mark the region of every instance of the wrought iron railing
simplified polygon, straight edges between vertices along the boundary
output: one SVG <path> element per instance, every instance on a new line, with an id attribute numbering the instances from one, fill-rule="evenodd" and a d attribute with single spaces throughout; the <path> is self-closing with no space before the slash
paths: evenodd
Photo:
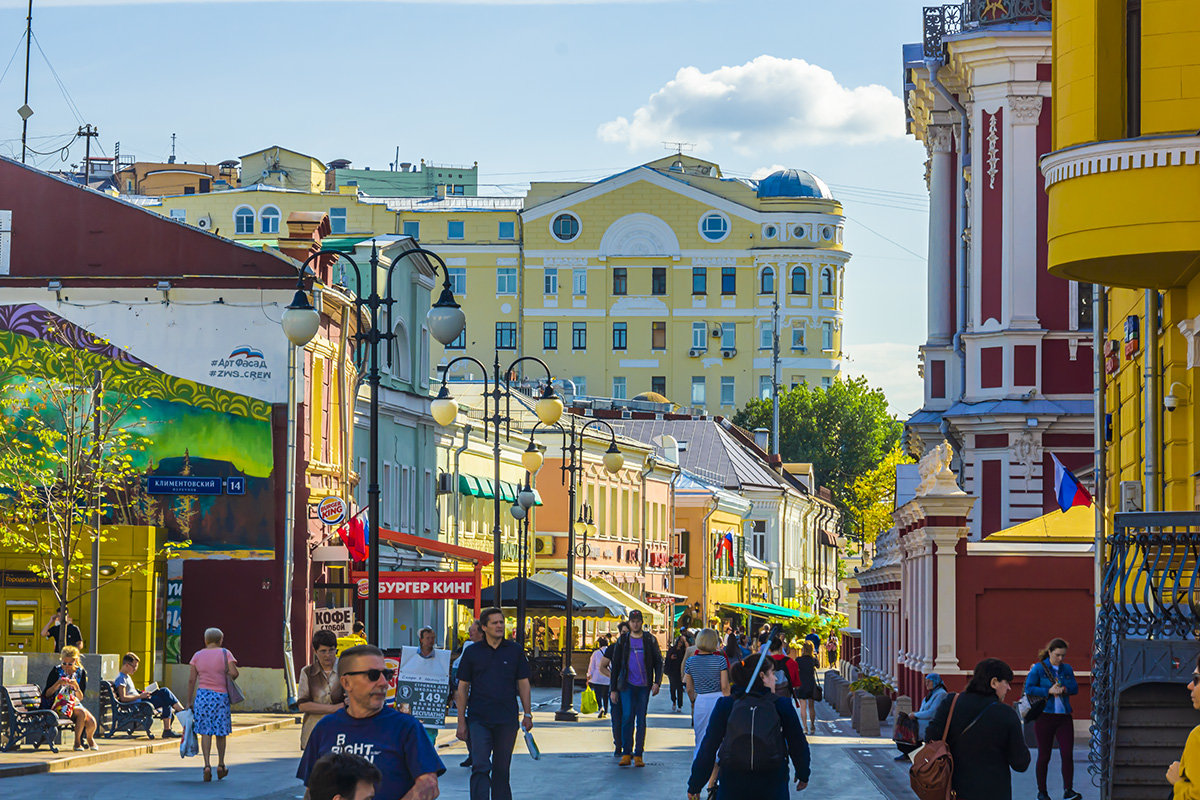
<path id="1" fill-rule="evenodd" d="M 1102 789 L 1102 797 L 1110 797 L 1117 707 L 1120 692 L 1134 682 L 1153 680 L 1158 670 L 1124 649 L 1160 649 L 1172 642 L 1197 639 L 1200 632 L 1200 512 L 1147 512 L 1115 514 L 1113 533 L 1106 537 L 1099 611 L 1094 640 L 1089 772 Z M 1168 679 L 1181 667 L 1168 657 L 1163 677 Z"/>
<path id="2" fill-rule="evenodd" d="M 939 58 L 943 56 L 943 42 L 945 37 L 993 24 L 1029 21 L 1050 21 L 1052 0 L 965 0 L 965 2 L 924 8 L 924 54 L 926 58 Z"/>

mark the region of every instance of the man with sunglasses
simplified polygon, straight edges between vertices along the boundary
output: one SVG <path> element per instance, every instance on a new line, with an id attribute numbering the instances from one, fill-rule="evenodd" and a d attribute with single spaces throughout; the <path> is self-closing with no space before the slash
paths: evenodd
<path id="1" fill-rule="evenodd" d="M 525 654 L 515 642 L 505 638 L 505 619 L 501 609 L 493 607 L 481 611 L 479 622 L 485 639 L 463 652 L 458 674 L 457 707 L 466 711 L 458 717 L 457 738 L 468 743 L 472 765 L 470 780 L 470 800 L 511 800 L 510 773 L 511 758 L 519 728 L 517 700 L 519 696 L 524 712 L 520 725 L 528 732 L 533 726 L 531 710 L 530 671 Z"/>
<path id="2" fill-rule="evenodd" d="M 338 661 L 339 680 L 345 693 L 346 707 L 321 719 L 313 729 L 296 774 L 306 785 L 313 766 L 320 757 L 328 753 L 349 753 L 364 757 L 380 770 L 382 778 L 375 796 L 378 800 L 433 800 L 439 795 L 438 778 L 446 770 L 419 721 L 385 704 L 389 686 L 395 671 L 385 667 L 383 652 L 371 645 L 360 645 L 344 650 Z"/>

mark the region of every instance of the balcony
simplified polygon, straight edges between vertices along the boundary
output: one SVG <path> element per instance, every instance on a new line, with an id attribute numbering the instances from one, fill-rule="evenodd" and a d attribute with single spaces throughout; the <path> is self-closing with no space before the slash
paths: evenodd
<path id="1" fill-rule="evenodd" d="M 925 58 L 943 58 L 944 38 L 972 31 L 986 26 L 1026 22 L 1043 23 L 1048 27 L 1051 19 L 1051 0 L 966 0 L 965 2 L 924 8 L 924 24 L 923 49 Z"/>
<path id="2" fill-rule="evenodd" d="M 1165 288 L 1185 286 L 1200 269 L 1200 136 L 1171 135 L 1117 140 L 1076 146 L 1045 155 L 1041 162 L 1049 203 L 1048 270 L 1058 277 L 1130 288 Z"/>

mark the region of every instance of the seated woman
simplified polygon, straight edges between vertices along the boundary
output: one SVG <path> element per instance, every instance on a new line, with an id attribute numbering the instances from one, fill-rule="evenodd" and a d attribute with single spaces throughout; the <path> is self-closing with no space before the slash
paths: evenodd
<path id="1" fill-rule="evenodd" d="M 917 711 L 910 715 L 900 715 L 909 718 L 908 725 L 915 727 L 916 742 L 907 742 L 897 741 L 897 748 L 901 754 L 894 759 L 900 761 L 908 760 L 909 754 L 921 747 L 928 725 L 939 709 L 942 703 L 948 696 L 948 692 L 938 673 L 932 672 L 925 675 L 924 680 L 926 695 Z M 903 723 L 898 722 L 897 728 Z"/>
<path id="2" fill-rule="evenodd" d="M 153 691 L 138 691 L 131 676 L 138 670 L 140 660 L 136 654 L 129 652 L 124 655 L 120 672 L 113 682 L 114 695 L 119 703 L 130 703 L 140 701 L 150 702 L 159 713 L 163 725 L 162 738 L 170 738 L 179 736 L 171 727 L 174 712 L 182 711 L 183 707 L 171 690 L 164 687 L 157 688 Z"/>
<path id="3" fill-rule="evenodd" d="M 95 717 L 82 705 L 87 684 L 87 675 L 81 664 L 79 649 L 68 644 L 60 652 L 61 664 L 52 668 L 48 674 L 40 708 L 53 710 L 62 717 L 73 721 L 75 734 L 74 750 L 99 749 L 93 739 L 97 724 Z M 86 744 L 82 741 L 86 736 Z"/>

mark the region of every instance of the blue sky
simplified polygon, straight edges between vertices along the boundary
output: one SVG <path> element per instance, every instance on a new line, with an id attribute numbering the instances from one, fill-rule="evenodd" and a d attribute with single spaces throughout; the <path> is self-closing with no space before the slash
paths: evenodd
<path id="1" fill-rule="evenodd" d="M 726 174 L 749 176 L 777 165 L 809 169 L 830 183 L 848 215 L 846 245 L 855 254 L 848 267 L 846 341 L 849 368 L 886 390 L 895 411 L 905 416 L 921 404 L 915 348 L 924 340 L 926 224 L 923 147 L 902 133 L 901 44 L 920 40 L 922 0 L 698 0 L 578 2 L 480 0 L 476 2 L 153 2 L 35 0 L 30 129 L 31 147 L 45 152 L 62 145 L 83 121 L 99 126 L 101 149 L 164 161 L 176 132 L 179 160 L 216 162 L 277 143 L 324 159 L 349 158 L 355 165 L 386 169 L 398 146 L 402 160 L 481 165 L 481 193 L 520 193 L 528 180 L 596 179 L 665 154 L 660 139 L 696 142 L 695 155 L 720 163 Z M 20 120 L 13 111 L 22 104 L 24 0 L 0 0 L 0 96 L 0 153 L 20 156 Z M 58 156 L 38 157 L 35 163 L 52 169 Z M 38 50 L 40 44 L 71 103 Z M 79 141 L 67 160 L 83 158 Z"/>

